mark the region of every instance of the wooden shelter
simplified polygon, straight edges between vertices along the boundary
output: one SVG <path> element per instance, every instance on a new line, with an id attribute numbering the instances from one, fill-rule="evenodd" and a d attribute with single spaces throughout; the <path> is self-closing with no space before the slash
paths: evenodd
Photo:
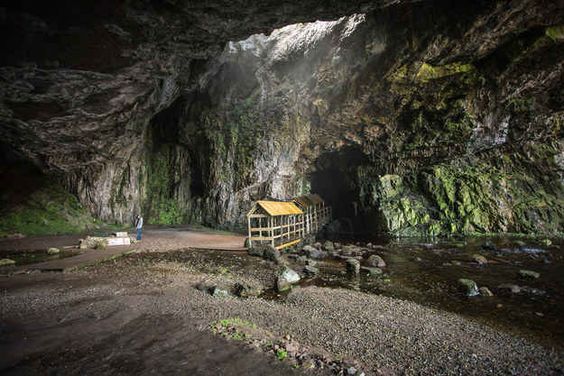
<path id="1" fill-rule="evenodd" d="M 305 234 L 304 219 L 304 212 L 292 202 L 264 201 L 256 201 L 247 215 L 248 223 L 248 234 L 249 248 L 260 244 L 270 245 L 277 249 L 282 249 L 293 245 L 299 242 Z"/>
<path id="2" fill-rule="evenodd" d="M 322 198 L 316 194 L 309 194 L 294 198 L 293 201 L 304 213 L 305 231 L 306 234 L 315 234 L 326 224 L 331 220 L 331 208 L 325 204 Z"/>

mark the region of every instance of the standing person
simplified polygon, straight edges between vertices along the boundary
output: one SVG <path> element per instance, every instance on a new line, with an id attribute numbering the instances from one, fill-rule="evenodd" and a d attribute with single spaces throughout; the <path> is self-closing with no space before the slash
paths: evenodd
<path id="1" fill-rule="evenodd" d="M 140 241 L 142 237 L 143 218 L 141 215 L 137 215 L 135 223 L 137 234 L 137 238 L 136 236 L 137 241 Z"/>

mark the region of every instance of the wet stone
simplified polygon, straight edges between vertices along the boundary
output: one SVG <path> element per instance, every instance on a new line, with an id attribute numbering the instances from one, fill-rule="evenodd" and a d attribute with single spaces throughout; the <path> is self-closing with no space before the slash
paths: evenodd
<path id="1" fill-rule="evenodd" d="M 370 255 L 367 260 L 367 264 L 368 266 L 381 268 L 386 267 L 386 264 L 382 257 L 381 257 L 378 255 Z"/>
<path id="2" fill-rule="evenodd" d="M 357 260 L 353 258 L 349 258 L 346 262 L 347 271 L 352 274 L 357 275 L 359 274 L 360 270 L 360 261 Z"/>
<path id="3" fill-rule="evenodd" d="M 458 283 L 461 289 L 465 294 L 466 296 L 471 297 L 479 295 L 479 292 L 478 287 L 475 281 L 469 279 L 465 279 L 463 278 L 458 280 Z"/>
<path id="4" fill-rule="evenodd" d="M 291 269 L 287 267 L 278 275 L 277 281 L 277 288 L 279 292 L 285 291 L 291 288 L 292 284 L 296 283 L 300 281 L 300 277 L 298 273 Z"/>
<path id="5" fill-rule="evenodd" d="M 55 255 L 60 253 L 60 250 L 57 248 L 50 248 L 47 250 L 47 254 L 50 255 Z"/>
<path id="6" fill-rule="evenodd" d="M 474 261 L 475 262 L 480 265 L 484 265 L 488 263 L 487 259 L 483 256 L 479 254 L 474 254 L 472 257 Z"/>
<path id="7" fill-rule="evenodd" d="M 14 265 L 17 263 L 14 260 L 6 258 L 2 259 L 0 259 L 0 266 L 5 266 Z"/>
<path id="8" fill-rule="evenodd" d="M 534 271 L 521 269 L 523 270 L 519 270 L 519 274 L 522 278 L 529 279 L 537 279 L 540 277 L 540 273 Z"/>
<path id="9" fill-rule="evenodd" d="M 480 295 L 486 297 L 490 297 L 494 296 L 494 295 L 491 290 L 487 287 L 480 287 L 479 290 Z"/>

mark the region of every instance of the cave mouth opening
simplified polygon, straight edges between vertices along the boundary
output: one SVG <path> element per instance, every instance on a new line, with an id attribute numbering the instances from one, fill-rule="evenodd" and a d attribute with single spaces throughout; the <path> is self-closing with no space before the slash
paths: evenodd
<path id="1" fill-rule="evenodd" d="M 339 221 L 340 227 L 339 231 L 343 235 L 356 233 L 365 231 L 365 225 L 361 215 L 359 199 L 360 193 L 357 170 L 359 166 L 367 163 L 367 157 L 358 147 L 348 146 L 335 151 L 328 152 L 321 154 L 315 162 L 313 171 L 309 174 L 309 178 L 311 186 L 311 192 L 319 194 L 333 210 L 333 219 Z"/>

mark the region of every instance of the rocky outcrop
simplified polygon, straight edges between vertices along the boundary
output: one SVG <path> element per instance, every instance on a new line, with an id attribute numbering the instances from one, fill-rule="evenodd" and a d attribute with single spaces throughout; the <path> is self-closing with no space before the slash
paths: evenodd
<path id="1" fill-rule="evenodd" d="M 354 225 L 400 235 L 494 232 L 559 233 L 563 227 L 564 145 L 560 128 L 563 119 L 561 94 L 562 72 L 561 4 L 529 0 L 507 2 L 500 1 L 454 2 L 400 2 L 344 3 L 331 10 L 304 4 L 287 7 L 255 5 L 240 9 L 215 1 L 207 7 L 180 2 L 158 9 L 143 5 L 123 9 L 93 31 L 92 38 L 107 38 L 112 58 L 81 61 L 62 54 L 58 65 L 6 66 L 0 69 L 4 82 L 0 112 L 3 136 L 18 146 L 19 151 L 48 169 L 58 171 L 67 186 L 99 219 L 128 221 L 133 212 L 143 210 L 150 223 L 196 222 L 229 227 L 240 226 L 251 201 L 262 197 L 287 198 L 311 190 L 321 193 L 335 208 L 335 214 Z M 26 18 L 32 35 L 42 28 L 60 36 L 62 24 L 43 23 Z M 322 16 L 332 16 L 333 21 L 294 24 L 243 39 L 256 32 Z M 8 21 L 21 12 L 7 10 Z"/>

